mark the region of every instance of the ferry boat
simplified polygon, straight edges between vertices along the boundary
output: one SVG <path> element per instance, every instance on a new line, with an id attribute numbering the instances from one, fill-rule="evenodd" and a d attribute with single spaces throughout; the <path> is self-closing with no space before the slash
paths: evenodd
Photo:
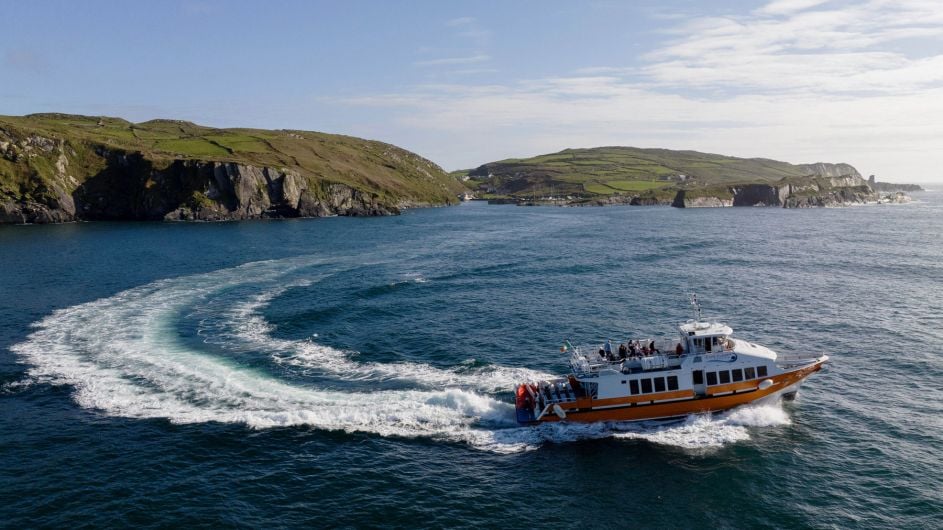
<path id="1" fill-rule="evenodd" d="M 653 341 L 635 342 L 632 349 L 620 347 L 617 353 L 607 345 L 600 348 L 572 347 L 567 340 L 561 350 L 570 353 L 571 374 L 562 378 L 520 384 L 516 391 L 516 420 L 523 425 L 562 421 L 586 422 L 655 420 L 682 417 L 692 414 L 722 411 L 762 400 L 794 397 L 805 378 L 821 369 L 828 359 L 828 355 L 806 356 L 783 356 L 761 345 L 732 337 L 733 329 L 723 323 L 701 320 L 700 308 L 695 294 L 692 298 L 695 318 L 679 325 L 679 340 L 669 352 L 661 352 Z"/>

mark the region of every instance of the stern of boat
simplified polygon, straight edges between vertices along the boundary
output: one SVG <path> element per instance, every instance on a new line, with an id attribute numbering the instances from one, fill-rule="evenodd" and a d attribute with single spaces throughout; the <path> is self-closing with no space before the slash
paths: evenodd
<path id="1" fill-rule="evenodd" d="M 518 386 L 516 393 L 515 405 L 517 422 L 522 425 L 531 425 L 537 422 L 534 413 L 534 395 L 532 390 L 527 383 L 523 383 Z"/>

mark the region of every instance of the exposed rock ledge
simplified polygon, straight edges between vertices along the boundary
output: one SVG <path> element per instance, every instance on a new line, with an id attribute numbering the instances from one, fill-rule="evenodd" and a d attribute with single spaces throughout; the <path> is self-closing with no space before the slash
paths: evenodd
<path id="1" fill-rule="evenodd" d="M 858 174 L 834 177 L 830 176 L 812 177 L 781 182 L 777 184 L 753 184 L 731 187 L 718 190 L 679 190 L 671 206 L 682 208 L 703 207 L 756 206 L 796 208 L 846 206 L 846 205 L 884 203 L 902 203 L 910 201 L 910 197 L 903 193 L 880 194 L 873 189 Z"/>
<path id="2" fill-rule="evenodd" d="M 339 183 L 311 182 L 292 171 L 232 163 L 178 160 L 161 170 L 151 169 L 150 162 L 135 154 L 115 153 L 102 153 L 109 160 L 108 169 L 82 183 L 71 194 L 64 189 L 51 190 L 41 202 L 28 200 L 0 202 L 0 223 L 52 223 L 82 220 L 193 220 L 212 221 L 269 218 L 396 215 L 405 207 L 422 206 L 416 203 L 396 202 Z"/>

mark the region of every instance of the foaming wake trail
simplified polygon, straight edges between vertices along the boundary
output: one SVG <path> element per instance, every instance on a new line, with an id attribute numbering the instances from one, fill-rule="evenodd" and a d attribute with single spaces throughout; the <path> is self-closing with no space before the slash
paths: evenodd
<path id="1" fill-rule="evenodd" d="M 58 310 L 33 325 L 35 330 L 25 341 L 10 348 L 29 364 L 29 382 L 72 385 L 77 404 L 115 416 L 134 418 L 163 418 L 175 423 L 218 422 L 244 424 L 253 428 L 304 425 L 321 429 L 372 433 L 383 436 L 422 437 L 467 443 L 475 448 L 504 453 L 533 449 L 543 444 L 614 436 L 688 447 L 714 446 L 745 438 L 748 426 L 777 425 L 788 421 L 783 412 L 743 409 L 723 417 L 690 419 L 684 424 L 652 427 L 602 424 L 552 424 L 521 428 L 514 422 L 513 405 L 484 394 L 493 389 L 505 389 L 534 374 L 499 368 L 489 372 L 465 374 L 418 364 L 358 364 L 342 352 L 307 342 L 280 341 L 272 337 L 268 325 L 257 311 L 286 289 L 317 280 L 311 277 L 294 283 L 284 281 L 285 275 L 317 262 L 301 258 L 249 264 L 206 274 L 159 281 L 92 302 Z M 249 299 L 220 321 L 242 338 L 258 340 L 264 352 L 285 356 L 284 362 L 302 362 L 336 374 L 351 372 L 360 377 L 415 378 L 424 388 L 363 393 L 332 391 L 290 384 L 259 371 L 198 350 L 181 340 L 175 327 L 191 307 L 205 305 L 223 292 L 258 289 L 261 284 L 269 289 Z"/>
<path id="2" fill-rule="evenodd" d="M 513 390 L 520 382 L 552 378 L 551 374 L 524 368 L 493 366 L 472 368 L 440 369 L 426 363 L 403 362 L 395 363 L 360 362 L 350 359 L 352 352 L 347 352 L 309 340 L 286 340 L 273 337 L 273 326 L 259 313 L 273 300 L 289 289 L 311 285 L 313 281 L 305 279 L 297 282 L 279 285 L 233 306 L 227 310 L 224 329 L 215 330 L 215 336 L 230 344 L 238 344 L 271 353 L 272 359 L 277 363 L 328 374 L 338 379 L 353 381 L 388 381 L 395 380 L 408 381 L 431 388 L 464 387 L 487 393 Z"/>
<path id="3" fill-rule="evenodd" d="M 38 323 L 28 340 L 12 348 L 31 365 L 30 376 L 40 381 L 75 386 L 74 398 L 81 406 L 117 416 L 137 418 L 165 418 L 177 423 L 208 422 L 239 422 L 255 428 L 294 425 L 308 425 L 325 429 L 370 432 L 386 436 L 427 436 L 465 441 L 484 446 L 494 443 L 488 429 L 474 427 L 480 423 L 498 427 L 512 424 L 512 406 L 462 389 L 391 391 L 366 394 L 327 392 L 290 385 L 188 348 L 177 340 L 171 326 L 183 306 L 211 290 L 200 285 L 205 278 L 192 277 L 185 281 L 163 281 L 109 298 L 57 311 Z M 216 287 L 232 286 L 239 281 L 236 274 Z"/>
<path id="4" fill-rule="evenodd" d="M 207 274 L 157 282 L 96 301 L 58 310 L 34 325 L 35 331 L 24 341 L 11 349 L 32 366 L 27 373 L 33 381 L 74 386 L 73 399 L 81 406 L 115 416 L 135 418 L 164 418 L 175 423 L 215 422 L 240 423 L 256 428 L 303 425 L 324 429 L 374 433 L 382 436 L 425 437 L 465 442 L 484 449 L 504 452 L 525 449 L 526 445 L 517 440 L 502 440 L 495 434 L 514 425 L 512 405 L 465 389 L 403 390 L 365 393 L 324 391 L 285 383 L 265 374 L 192 349 L 180 340 L 174 326 L 186 308 L 221 291 L 244 284 L 277 279 L 292 264 L 265 262 Z"/>

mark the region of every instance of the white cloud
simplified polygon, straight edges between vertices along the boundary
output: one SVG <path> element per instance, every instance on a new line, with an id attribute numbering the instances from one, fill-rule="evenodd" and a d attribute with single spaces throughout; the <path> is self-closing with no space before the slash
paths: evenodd
<path id="1" fill-rule="evenodd" d="M 806 9 L 823 3 L 797 0 L 789 2 L 773 2 L 755 14 L 736 17 L 696 19 L 676 28 L 677 39 L 648 55 L 650 63 L 643 74 L 655 83 L 682 88 L 687 86 L 775 91 L 800 89 L 826 93 L 871 91 L 891 93 L 920 90 L 938 85 L 943 79 L 938 57 L 911 57 L 891 46 L 902 39 L 937 37 L 943 35 L 943 11 L 921 1 L 886 2 L 882 0 L 814 10 Z M 761 15 L 771 10 L 786 16 L 771 18 Z"/>
<path id="2" fill-rule="evenodd" d="M 467 167 L 502 158 L 537 154 L 572 147 L 620 145 L 690 149 L 750 157 L 768 157 L 797 163 L 821 161 L 850 162 L 865 174 L 876 173 L 880 178 L 902 180 L 943 179 L 943 121 L 943 55 L 912 52 L 939 48 L 898 46 L 900 40 L 943 36 L 943 12 L 934 2 L 874 0 L 838 6 L 814 1 L 774 2 L 755 12 L 732 17 L 707 17 L 684 21 L 667 31 L 668 41 L 645 57 L 642 67 L 596 65 L 564 75 L 481 86 L 451 84 L 418 86 L 407 92 L 346 99 L 348 104 L 387 108 L 394 115 L 387 137 L 410 136 L 410 146 L 449 168 Z M 432 60 L 425 64 L 468 64 L 488 61 L 487 55 Z"/>
<path id="3" fill-rule="evenodd" d="M 820 5 L 828 0 L 779 0 L 770 3 L 758 10 L 758 13 L 764 14 L 779 15 L 788 14 Z"/>

